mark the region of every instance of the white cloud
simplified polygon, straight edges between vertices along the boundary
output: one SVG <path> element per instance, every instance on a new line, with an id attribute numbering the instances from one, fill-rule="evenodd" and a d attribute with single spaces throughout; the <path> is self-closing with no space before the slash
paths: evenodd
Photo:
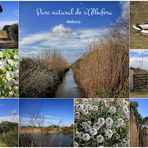
<path id="1" fill-rule="evenodd" d="M 122 1 L 120 2 L 122 11 L 121 16 L 122 18 L 127 19 L 129 16 L 130 9 L 129 8 L 129 2 L 127 1 Z"/>
<path id="2" fill-rule="evenodd" d="M 144 57 L 143 59 L 140 57 L 131 57 L 130 60 L 130 67 L 140 68 L 146 70 L 148 70 L 148 57 Z"/>
<path id="3" fill-rule="evenodd" d="M 42 32 L 34 34 L 24 37 L 20 40 L 20 49 L 29 49 L 27 50 L 34 49 L 55 49 L 53 48 L 62 49 L 81 49 L 86 48 L 86 44 L 88 46 L 90 42 L 97 40 L 101 37 L 107 34 L 108 34 L 108 29 L 104 28 L 90 29 L 84 29 L 71 31 L 73 30 L 69 28 L 65 28 L 64 25 L 60 24 L 60 25 L 54 27 L 48 32 Z"/>
<path id="4" fill-rule="evenodd" d="M 45 124 L 42 126 L 47 126 L 51 124 L 57 124 L 61 121 L 57 119 L 53 119 L 53 118 L 53 116 L 43 116 L 43 122 L 44 120 L 43 124 Z M 27 126 L 32 124 L 34 126 L 38 126 L 36 122 L 33 121 L 35 120 L 33 120 L 29 117 L 21 117 L 20 120 L 20 125 L 23 126 Z M 48 119 L 51 118 L 52 118 L 52 119 Z"/>
<path id="5" fill-rule="evenodd" d="M 52 28 L 52 32 L 55 33 L 59 34 L 58 35 L 62 37 L 62 36 L 67 37 L 70 35 L 71 35 L 72 31 L 71 28 L 65 28 L 63 24 L 59 24 L 61 25 L 58 25 Z"/>
<path id="6" fill-rule="evenodd" d="M 0 123 L 4 121 L 14 122 L 18 122 L 18 116 L 8 115 L 10 116 L 0 116 Z"/>

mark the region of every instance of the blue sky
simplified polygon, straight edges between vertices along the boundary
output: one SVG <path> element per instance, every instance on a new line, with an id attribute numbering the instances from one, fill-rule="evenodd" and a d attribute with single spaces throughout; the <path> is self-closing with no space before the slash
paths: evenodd
<path id="1" fill-rule="evenodd" d="M 143 117 L 148 117 L 148 98 L 143 99 L 141 98 L 137 99 L 133 98 L 134 99 L 130 99 L 130 101 L 134 101 L 138 102 L 139 108 L 138 106 L 138 111 L 142 116 Z"/>
<path id="2" fill-rule="evenodd" d="M 8 121 L 13 121 L 11 122 L 16 121 L 16 118 L 13 117 L 14 112 L 16 114 L 18 114 L 18 100 L 16 99 L 0 99 L 0 122 L 7 120 Z"/>
<path id="3" fill-rule="evenodd" d="M 7 25 L 12 24 L 18 22 L 18 2 L 10 1 L 5 2 L 7 1 L 0 1 L 0 6 L 1 4 L 3 8 L 3 12 L 1 13 L 0 14 L 0 29 L 5 25 Z"/>
<path id="4" fill-rule="evenodd" d="M 27 56 L 31 56 L 36 53 L 38 49 L 47 49 L 51 50 L 51 49 L 55 48 L 61 51 L 63 55 L 69 62 L 73 62 L 81 57 L 79 56 L 85 53 L 88 49 L 89 44 L 94 41 L 99 39 L 100 37 L 105 36 L 108 32 L 110 25 L 116 22 L 119 17 L 123 16 L 124 13 L 126 13 L 123 8 L 128 3 L 122 3 L 117 1 L 103 2 L 81 2 L 76 2 L 20 2 L 20 50 L 21 48 L 20 55 L 22 57 Z M 111 15 L 94 15 L 94 14 L 90 16 L 86 15 L 51 15 L 53 11 L 55 12 L 59 10 L 63 12 L 67 11 L 71 11 L 72 8 L 75 13 L 78 8 L 81 13 L 87 12 L 91 10 L 99 12 L 104 11 L 108 12 Z M 49 15 L 36 15 L 39 9 L 45 12 L 50 12 Z M 76 21 L 81 23 L 67 23 L 67 21 Z M 74 52 L 76 54 L 70 54 Z"/>
<path id="5" fill-rule="evenodd" d="M 66 27 L 70 27 L 69 26 L 73 29 L 80 28 L 93 28 L 104 27 L 108 27 L 112 21 L 116 21 L 114 20 L 121 15 L 121 7 L 119 7 L 119 2 L 20 2 L 20 26 L 22 31 L 24 31 L 24 35 L 25 35 L 42 31 L 46 31 L 53 27 L 54 26 L 61 24 L 62 24 Z M 106 17 L 98 16 L 92 16 L 94 17 L 80 15 L 76 16 L 75 15 L 69 16 L 52 16 L 54 15 L 46 16 L 37 16 L 36 14 L 36 10 L 37 8 L 41 8 L 44 10 L 55 11 L 60 9 L 63 10 L 70 10 L 70 8 L 75 8 L 73 9 L 80 8 L 81 10 L 85 10 L 87 8 L 100 8 L 98 9 L 104 8 L 109 11 L 113 13 L 113 15 L 111 16 L 104 16 Z M 82 23 L 78 25 L 72 24 L 70 25 L 66 24 L 66 20 L 70 20 L 69 19 L 79 20 L 83 21 Z"/>
<path id="6" fill-rule="evenodd" d="M 129 53 L 130 61 L 130 67 L 140 68 L 146 70 L 148 70 L 148 49 L 131 49 Z"/>
<path id="7" fill-rule="evenodd" d="M 21 122 L 22 120 L 21 125 L 29 125 L 30 119 L 30 113 L 36 112 L 37 111 L 34 111 L 39 109 L 41 114 L 44 116 L 45 122 L 45 126 L 47 126 L 51 124 L 59 124 L 60 120 L 62 122 L 61 125 L 69 125 L 73 124 L 73 99 L 20 99 L 20 109 L 19 111 Z"/>

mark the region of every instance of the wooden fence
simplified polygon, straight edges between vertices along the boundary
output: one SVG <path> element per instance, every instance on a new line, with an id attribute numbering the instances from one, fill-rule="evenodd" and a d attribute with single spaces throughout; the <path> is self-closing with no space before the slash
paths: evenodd
<path id="1" fill-rule="evenodd" d="M 148 74 L 137 74 L 133 75 L 133 77 L 134 89 L 148 89 Z"/>

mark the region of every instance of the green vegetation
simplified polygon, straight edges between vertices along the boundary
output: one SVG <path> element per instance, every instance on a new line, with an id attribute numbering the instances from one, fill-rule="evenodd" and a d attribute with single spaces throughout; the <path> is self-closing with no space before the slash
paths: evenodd
<path id="1" fill-rule="evenodd" d="M 1 123 L 0 124 L 0 147 L 4 146 L 13 147 L 17 147 L 18 145 L 18 124 L 16 123 L 14 123 L 6 121 Z"/>
<path id="2" fill-rule="evenodd" d="M 13 24 L 11 25 L 7 25 L 3 27 L 3 31 L 6 31 L 7 35 L 7 39 L 9 40 L 13 40 L 17 42 L 18 40 L 18 24 Z"/>
<path id="3" fill-rule="evenodd" d="M 18 97 L 18 91 L 19 75 L 19 66 L 18 51 L 17 49 L 15 50 L 0 50 L 0 97 L 3 98 L 14 98 Z"/>
<path id="4" fill-rule="evenodd" d="M 137 107 L 138 109 L 138 102 L 134 101 L 131 101 L 130 104 L 130 110 L 132 110 L 136 118 L 139 125 L 141 125 L 147 122 L 148 122 L 148 117 L 146 117 L 142 118 L 141 114 L 139 113 Z"/>

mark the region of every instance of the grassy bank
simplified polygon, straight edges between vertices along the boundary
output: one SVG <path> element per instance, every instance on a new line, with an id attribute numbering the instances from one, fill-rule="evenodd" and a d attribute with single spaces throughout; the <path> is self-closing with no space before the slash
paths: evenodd
<path id="1" fill-rule="evenodd" d="M 53 97 L 56 89 L 59 84 L 62 80 L 63 77 L 65 73 L 69 68 L 69 66 L 68 64 L 58 51 L 54 50 L 52 51 L 46 51 L 40 52 L 38 56 L 34 59 L 28 58 L 22 59 L 20 62 L 20 97 L 26 98 L 27 97 L 31 97 L 29 98 L 36 97 L 38 98 L 43 97 Z"/>
<path id="2" fill-rule="evenodd" d="M 1 141 L 0 142 L 0 147 L 8 147 L 6 144 Z"/>
<path id="3" fill-rule="evenodd" d="M 116 30 L 117 32 L 109 37 L 104 39 L 103 40 L 92 43 L 89 48 L 89 52 L 86 54 L 79 60 L 73 64 L 72 69 L 73 69 L 75 78 L 82 93 L 83 98 L 84 97 L 113 97 L 117 96 L 122 97 L 128 97 L 128 41 L 127 41 L 119 30 Z"/>
<path id="4" fill-rule="evenodd" d="M 41 127 L 43 128 L 35 127 L 20 127 L 20 133 L 23 134 L 41 134 L 43 133 L 46 134 L 44 133 L 49 134 L 62 134 L 60 133 L 65 134 L 71 134 L 71 136 L 73 132 L 73 128 L 69 127 L 59 127 L 55 128 L 49 127 Z"/>
<path id="5" fill-rule="evenodd" d="M 130 96 L 129 94 L 130 98 L 148 98 L 148 89 L 139 89 L 131 91 L 130 92 Z"/>

